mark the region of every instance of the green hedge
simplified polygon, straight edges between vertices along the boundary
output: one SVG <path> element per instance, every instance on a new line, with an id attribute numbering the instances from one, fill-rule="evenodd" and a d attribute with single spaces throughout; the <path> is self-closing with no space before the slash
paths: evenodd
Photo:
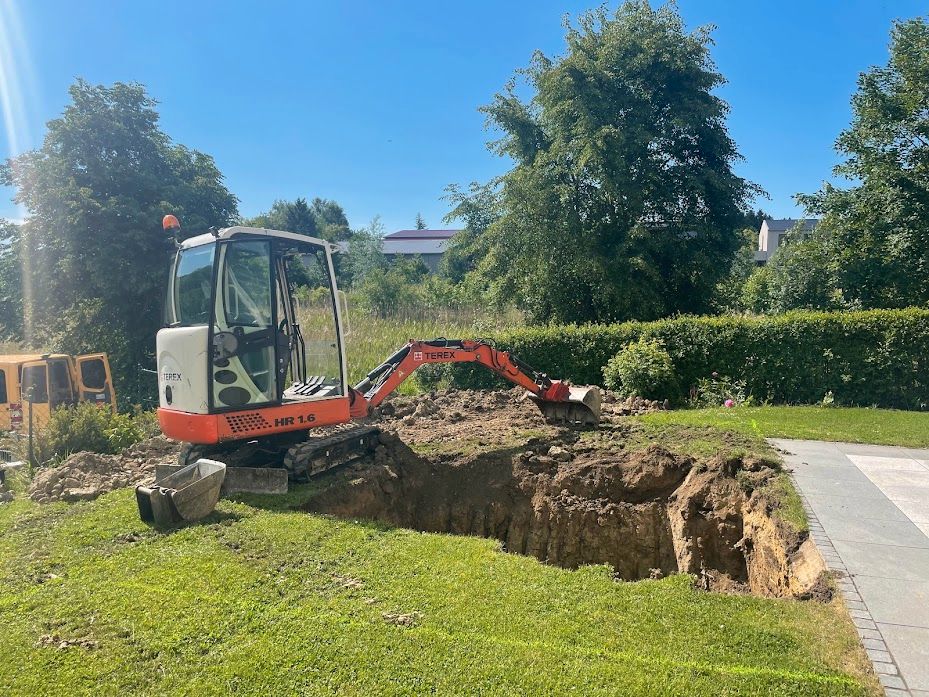
<path id="1" fill-rule="evenodd" d="M 682 393 L 671 397 L 684 398 L 700 378 L 707 377 L 714 371 L 731 378 L 745 380 L 748 394 L 758 400 L 780 403 L 818 403 L 831 390 L 836 404 L 929 409 L 929 310 L 913 308 L 902 310 L 877 310 L 857 312 L 796 312 L 770 317 L 682 317 L 647 323 L 633 322 L 609 325 L 527 327 L 494 335 L 496 346 L 510 351 L 526 362 L 553 377 L 569 379 L 576 384 L 603 384 L 602 368 L 625 344 L 642 336 L 660 338 L 674 361 Z M 460 365 L 446 374 L 454 387 L 487 387 L 498 383 L 484 369 Z"/>

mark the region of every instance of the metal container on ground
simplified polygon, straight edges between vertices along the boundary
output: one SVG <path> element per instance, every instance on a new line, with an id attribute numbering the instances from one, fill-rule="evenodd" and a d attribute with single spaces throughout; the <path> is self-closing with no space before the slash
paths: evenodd
<path id="1" fill-rule="evenodd" d="M 205 459 L 201 459 L 196 462 L 181 469 L 149 486 L 137 486 L 136 497 L 141 519 L 159 525 L 168 525 L 184 521 L 189 522 L 201 519 L 213 511 L 219 498 L 226 471 L 226 465 L 220 462 Z"/>

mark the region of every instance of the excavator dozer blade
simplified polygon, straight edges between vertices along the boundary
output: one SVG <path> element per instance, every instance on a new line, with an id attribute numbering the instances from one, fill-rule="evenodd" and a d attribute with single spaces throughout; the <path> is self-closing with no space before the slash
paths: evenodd
<path id="1" fill-rule="evenodd" d="M 542 412 L 545 419 L 551 423 L 587 426 L 595 426 L 599 424 L 601 412 L 601 392 L 596 386 L 571 386 L 568 401 L 545 401 L 533 395 L 529 396 L 537 405 Z"/>

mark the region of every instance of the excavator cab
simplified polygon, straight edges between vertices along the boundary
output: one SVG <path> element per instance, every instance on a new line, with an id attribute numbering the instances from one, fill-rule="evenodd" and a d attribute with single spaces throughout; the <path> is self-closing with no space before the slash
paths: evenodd
<path id="1" fill-rule="evenodd" d="M 166 326 L 158 335 L 159 396 L 162 409 L 197 415 L 214 415 L 311 402 L 327 402 L 326 408 L 278 416 L 294 422 L 270 422 L 273 427 L 348 421 L 348 390 L 339 305 L 329 242 L 297 234 L 238 226 L 192 238 L 180 243 L 173 263 L 166 304 Z M 209 432 L 184 434 L 185 441 L 210 442 L 253 430 L 267 418 L 259 413 L 248 418 L 202 420 Z M 303 301 L 299 318 L 294 297 L 297 280 Z"/>

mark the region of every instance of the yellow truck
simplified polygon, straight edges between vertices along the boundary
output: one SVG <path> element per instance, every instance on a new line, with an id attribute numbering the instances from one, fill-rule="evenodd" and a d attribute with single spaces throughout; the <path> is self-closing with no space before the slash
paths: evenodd
<path id="1" fill-rule="evenodd" d="M 82 402 L 91 402 L 115 408 L 115 395 L 108 358 L 105 353 L 74 356 L 63 354 L 34 354 L 0 355 L 0 432 L 18 430 L 29 422 L 29 410 L 33 408 L 32 417 L 37 424 L 47 423 L 52 410 L 60 406 L 67 406 Z"/>

